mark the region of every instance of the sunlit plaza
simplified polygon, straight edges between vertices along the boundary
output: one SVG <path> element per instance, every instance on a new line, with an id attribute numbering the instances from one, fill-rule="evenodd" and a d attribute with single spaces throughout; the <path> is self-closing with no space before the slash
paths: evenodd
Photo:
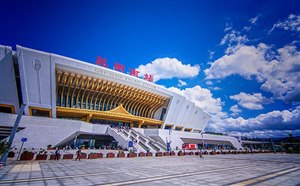
<path id="1" fill-rule="evenodd" d="M 269 154 L 250 154 L 228 155 L 206 155 L 203 159 L 197 156 L 151 157 L 127 158 L 114 158 L 110 159 L 106 158 L 93 160 L 72 161 L 70 160 L 50 161 L 52 160 L 42 161 L 12 162 L 6 166 L 1 171 L 0 186 L 17 185 L 196 185 L 286 185 L 288 186 L 300 184 L 300 156 L 293 154 Z"/>

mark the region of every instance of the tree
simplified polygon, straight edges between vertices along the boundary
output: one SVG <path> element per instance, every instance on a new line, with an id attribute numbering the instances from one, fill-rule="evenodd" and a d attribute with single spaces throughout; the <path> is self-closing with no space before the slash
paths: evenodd
<path id="1" fill-rule="evenodd" d="M 0 156 L 1 156 L 9 149 L 9 145 L 8 142 L 4 141 L 0 141 Z"/>
<path id="2" fill-rule="evenodd" d="M 289 134 L 289 138 L 288 136 L 287 141 L 289 143 L 296 143 L 297 141 L 297 139 L 292 135 L 294 134 Z"/>

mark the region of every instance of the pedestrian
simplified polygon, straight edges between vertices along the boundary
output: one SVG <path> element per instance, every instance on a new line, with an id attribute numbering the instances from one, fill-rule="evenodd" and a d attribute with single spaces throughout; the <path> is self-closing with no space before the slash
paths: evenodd
<path id="1" fill-rule="evenodd" d="M 203 157 L 204 152 L 202 148 L 200 150 L 200 158 L 204 159 L 204 155 Z"/>
<path id="2" fill-rule="evenodd" d="M 77 161 L 77 158 L 80 162 L 81 158 L 81 148 L 79 148 L 76 153 L 77 155 L 76 159 L 74 160 Z"/>
<path id="3" fill-rule="evenodd" d="M 59 160 L 60 156 L 60 151 L 59 147 L 57 147 L 55 153 L 55 160 Z"/>

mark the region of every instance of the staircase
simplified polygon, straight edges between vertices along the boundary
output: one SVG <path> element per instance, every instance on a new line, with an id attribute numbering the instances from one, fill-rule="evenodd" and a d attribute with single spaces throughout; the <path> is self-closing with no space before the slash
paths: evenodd
<path id="1" fill-rule="evenodd" d="M 142 134 L 133 128 L 131 129 L 130 129 L 133 134 L 137 135 L 139 140 L 141 141 L 145 144 L 146 144 L 151 148 L 150 151 L 152 152 L 167 151 L 167 149 L 166 145 L 162 144 L 159 142 L 149 137 Z"/>
<path id="2" fill-rule="evenodd" d="M 118 145 L 122 147 L 124 149 L 130 149 L 129 145 L 129 141 L 134 141 L 131 139 L 135 139 L 130 135 L 129 136 L 128 132 L 123 129 L 119 129 L 108 127 L 107 130 L 107 134 L 108 134 L 114 138 L 118 143 Z M 145 152 L 143 148 L 137 144 L 135 143 L 133 143 L 133 151 L 138 152 Z"/>
<path id="3" fill-rule="evenodd" d="M 129 149 L 128 144 L 129 146 L 129 141 L 133 141 L 133 146 L 135 151 L 140 152 L 153 152 L 153 153 L 161 151 L 167 151 L 167 147 L 146 136 L 133 129 L 127 129 L 129 128 L 123 129 L 119 129 L 108 127 L 107 132 L 107 133 L 115 139 L 122 148 L 125 148 Z"/>
<path id="4" fill-rule="evenodd" d="M 149 136 L 149 137 L 151 140 L 156 142 L 158 146 L 160 146 L 162 148 L 167 151 L 167 147 L 165 142 L 164 142 L 160 136 Z"/>

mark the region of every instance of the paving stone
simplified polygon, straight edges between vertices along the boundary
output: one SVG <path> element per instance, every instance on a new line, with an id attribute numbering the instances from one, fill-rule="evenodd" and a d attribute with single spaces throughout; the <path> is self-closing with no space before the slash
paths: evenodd
<path id="1" fill-rule="evenodd" d="M 133 182 L 127 185 L 189 185 L 193 186 L 200 185 L 229 185 L 232 183 L 238 183 L 272 173 L 293 167 L 300 167 L 300 156 L 287 154 L 254 154 L 252 155 L 247 154 L 243 155 L 225 155 L 205 156 L 205 159 L 201 159 L 195 156 L 175 157 L 127 158 L 103 159 L 76 161 L 67 160 L 53 161 L 39 161 L 38 164 L 34 161 L 26 162 L 13 162 L 1 170 L 0 179 L 0 185 L 12 185 L 1 183 L 1 180 L 17 180 L 13 185 L 27 185 L 27 182 L 18 183 L 18 179 L 36 178 L 41 180 L 31 181 L 29 185 L 89 185 L 109 183 L 128 183 L 125 181 L 139 181 L 135 183 Z M 271 179 L 260 181 L 255 185 L 299 185 L 300 169 Z"/>

